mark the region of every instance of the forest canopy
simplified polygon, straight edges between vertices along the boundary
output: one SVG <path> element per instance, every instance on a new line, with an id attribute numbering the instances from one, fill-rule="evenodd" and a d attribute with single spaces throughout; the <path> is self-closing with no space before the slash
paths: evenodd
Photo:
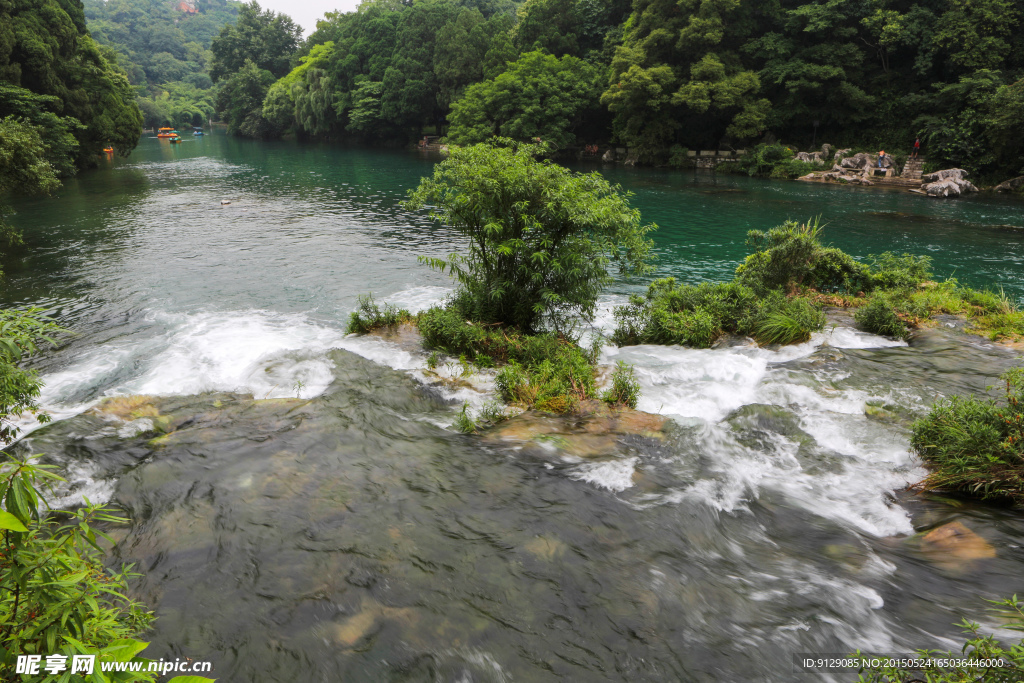
<path id="1" fill-rule="evenodd" d="M 474 143 L 489 133 L 550 140 L 564 146 L 611 142 L 632 148 L 643 161 L 664 162 L 672 149 L 739 148 L 772 137 L 807 146 L 813 140 L 890 149 L 906 148 L 920 135 L 931 160 L 989 173 L 1017 173 L 1024 164 L 1024 133 L 1019 123 L 1024 104 L 1024 0 L 874 0 L 867 2 L 788 0 L 574 0 L 365 0 L 355 12 L 330 12 L 291 54 L 288 74 L 252 56 L 253 64 L 274 76 L 258 109 L 253 97 L 248 127 L 236 122 L 234 131 L 264 137 L 292 132 L 301 136 L 407 143 L 428 132 Z M 269 23 L 264 32 L 250 32 L 250 53 L 273 40 Z M 222 81 L 247 68 L 243 60 L 223 63 Z M 231 51 L 241 54 L 236 34 L 228 32 L 212 43 L 233 41 Z M 247 71 L 246 80 L 256 94 L 254 75 Z"/>
<path id="2" fill-rule="evenodd" d="M 84 10 L 89 29 L 96 41 L 116 52 L 119 63 L 126 72 L 138 98 L 146 127 L 200 125 L 214 117 L 216 95 L 210 75 L 212 56 L 210 49 L 212 40 L 226 26 L 236 21 L 241 3 L 229 0 L 84 0 Z"/>
<path id="3" fill-rule="evenodd" d="M 65 176 L 93 163 L 105 145 L 110 144 L 121 154 L 128 154 L 137 144 L 141 128 L 141 116 L 134 100 L 135 94 L 114 55 L 90 38 L 81 4 L 68 0 L 8 0 L 0 4 L 0 118 L 12 117 L 23 126 L 31 127 L 41 140 L 43 158 L 60 174 Z"/>

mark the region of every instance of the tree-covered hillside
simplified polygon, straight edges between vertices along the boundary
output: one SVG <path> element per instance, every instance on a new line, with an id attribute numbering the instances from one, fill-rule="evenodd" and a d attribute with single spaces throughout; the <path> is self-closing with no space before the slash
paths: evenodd
<path id="1" fill-rule="evenodd" d="M 134 100 L 134 93 L 124 73 L 117 65 L 114 55 L 95 42 L 88 33 L 81 3 L 76 0 L 3 0 L 0 4 L 0 119 L 10 117 L 20 122 L 20 127 L 39 137 L 43 157 L 59 175 L 67 175 L 94 162 L 106 144 L 112 144 L 119 153 L 128 154 L 135 146 L 140 135 L 141 117 Z M 28 163 L 15 157 L 4 162 L 3 172 L 12 172 L 9 164 Z"/>
<path id="2" fill-rule="evenodd" d="M 117 52 L 119 61 L 137 91 L 146 126 L 175 125 L 200 125 L 215 112 L 215 95 L 209 74 L 211 41 L 224 26 L 235 22 L 240 4 L 231 0 L 85 0 L 85 15 L 95 40 Z"/>
<path id="3" fill-rule="evenodd" d="M 631 147 L 647 162 L 665 161 L 671 150 L 747 146 L 769 134 L 806 147 L 814 137 L 836 144 L 905 149 L 921 134 L 929 159 L 988 174 L 1017 173 L 1024 163 L 1024 0 L 632 0 L 468 0 L 365 0 L 355 12 L 329 14 L 291 56 L 293 70 L 285 75 L 240 63 L 217 74 L 233 91 L 245 90 L 247 103 L 225 97 L 236 132 L 267 137 L 292 130 L 301 135 L 408 141 L 431 129 L 467 144 L 496 134 L 547 139 L 566 146 L 608 141 Z"/>

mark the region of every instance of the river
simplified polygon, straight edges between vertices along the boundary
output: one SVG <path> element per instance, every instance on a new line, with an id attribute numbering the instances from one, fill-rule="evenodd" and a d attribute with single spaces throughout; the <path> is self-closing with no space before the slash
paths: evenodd
<path id="1" fill-rule="evenodd" d="M 418 255 L 443 256 L 461 247 L 456 234 L 401 209 L 400 201 L 434 162 L 417 154 L 237 140 L 218 134 L 173 145 L 147 137 L 130 157 L 73 179 L 52 198 L 18 202 L 16 219 L 28 248 L 8 264 L 4 303 L 42 305 L 77 335 L 36 363 L 54 424 L 33 431 L 14 448 L 58 463 L 71 481 L 62 501 L 111 500 L 129 511 L 133 524 L 120 532 L 114 560 L 135 563 L 142 575 L 131 587 L 158 615 L 148 657 L 210 659 L 221 681 L 718 681 L 851 680 L 856 674 L 798 674 L 795 653 L 909 652 L 918 647 L 958 649 L 962 616 L 1012 639 L 986 611 L 984 601 L 1020 591 L 1024 521 L 1019 512 L 902 490 L 925 473 L 908 449 L 909 423 L 939 396 L 983 390 L 1015 357 L 1004 349 L 942 326 L 901 344 L 839 325 L 800 345 L 774 351 L 741 344 L 704 351 L 662 347 L 605 348 L 603 360 L 634 362 L 644 391 L 639 408 L 672 418 L 658 438 L 624 439 L 594 458 L 568 452 L 555 440 L 521 443 L 457 434 L 446 428 L 464 399 L 478 406 L 489 397 L 485 372 L 458 386 L 431 381 L 424 352 L 375 337 L 345 336 L 346 318 L 363 292 L 418 310 L 444 298 L 450 283 L 417 263 Z M 606 168 L 607 176 L 631 191 L 646 220 L 657 222 L 658 272 L 688 281 L 728 278 L 743 255 L 746 230 L 822 215 L 827 240 L 859 257 L 887 250 L 930 254 L 938 274 L 1024 298 L 1024 202 L 1009 197 L 938 201 L 903 193 L 644 169 Z M 927 539 L 925 533 L 955 522 L 980 537 L 967 550 Z M 117 419 L 93 409 L 104 396 L 153 395 Z M 603 299 L 596 327 L 609 329 L 611 307 L 643 283 L 618 282 Z M 172 434 L 153 440 L 153 419 L 174 425 Z"/>

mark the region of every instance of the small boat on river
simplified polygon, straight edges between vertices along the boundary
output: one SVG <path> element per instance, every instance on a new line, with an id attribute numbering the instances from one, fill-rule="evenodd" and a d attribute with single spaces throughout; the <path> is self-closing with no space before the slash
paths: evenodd
<path id="1" fill-rule="evenodd" d="M 202 127 L 194 127 L 193 134 L 195 136 L 203 136 L 204 134 Z"/>
<path id="2" fill-rule="evenodd" d="M 159 129 L 157 136 L 159 138 L 169 138 L 178 137 L 179 133 L 175 130 L 171 128 L 164 127 Z"/>

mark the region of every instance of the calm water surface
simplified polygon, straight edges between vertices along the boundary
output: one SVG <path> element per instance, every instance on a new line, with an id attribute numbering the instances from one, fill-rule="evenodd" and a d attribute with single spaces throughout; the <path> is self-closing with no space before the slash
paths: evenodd
<path id="1" fill-rule="evenodd" d="M 645 393 L 639 408 L 671 418 L 661 437 L 621 438 L 600 452 L 575 452 L 557 438 L 521 442 L 458 435 L 446 428 L 463 400 L 478 407 L 491 396 L 486 372 L 457 388 L 427 375 L 425 354 L 405 344 L 344 335 L 345 318 L 366 291 L 415 309 L 444 299 L 449 282 L 416 263 L 418 255 L 441 256 L 462 247 L 452 232 L 403 211 L 398 203 L 434 163 L 414 154 L 235 140 L 217 134 L 175 146 L 145 138 L 132 156 L 70 182 L 55 197 L 17 206 L 29 249 L 7 266 L 6 303 L 44 305 L 78 335 L 37 365 L 47 382 L 42 400 L 59 420 L 16 446 L 61 464 L 70 481 L 64 501 L 109 499 L 127 508 L 133 520 L 115 552 L 144 573 L 132 587 L 159 615 L 149 656 L 211 659 L 223 681 L 720 681 L 851 680 L 851 674 L 795 674 L 793 653 L 907 652 L 919 647 L 958 648 L 956 623 L 964 615 L 1007 637 L 982 601 L 1020 591 L 1024 519 L 1016 512 L 903 492 L 924 473 L 907 448 L 908 424 L 940 395 L 984 390 L 1015 356 L 955 330 L 934 330 L 903 345 L 841 326 L 805 344 L 776 351 L 741 345 L 703 351 L 660 347 L 607 348 L 603 360 L 635 363 Z M 860 257 L 888 250 L 932 255 L 938 273 L 1024 298 L 1024 203 L 1007 197 L 936 201 L 902 193 L 640 169 L 600 169 L 632 192 L 646 220 L 657 222 L 658 272 L 690 281 L 728 278 L 745 253 L 745 231 L 821 214 L 830 242 Z M 176 431 L 156 442 L 145 412 L 116 419 L 91 410 L 104 397 L 143 393 Z M 969 548 L 944 546 L 925 533 L 954 522 L 982 539 Z M 623 281 L 605 297 L 597 327 L 609 328 L 611 306 L 644 283 Z"/>

